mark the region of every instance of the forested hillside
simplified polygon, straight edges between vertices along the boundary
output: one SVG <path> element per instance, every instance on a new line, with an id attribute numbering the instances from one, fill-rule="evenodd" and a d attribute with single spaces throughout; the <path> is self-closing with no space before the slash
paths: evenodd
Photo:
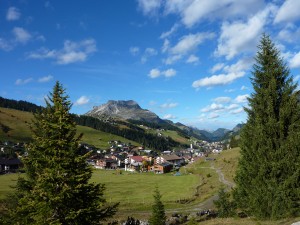
<path id="1" fill-rule="evenodd" d="M 105 122 L 93 117 L 87 116 L 79 116 L 74 114 L 75 122 L 76 120 L 77 125 L 86 126 L 106 133 L 118 136 L 122 139 L 127 139 L 139 143 L 145 147 L 156 150 L 161 151 L 175 148 L 176 147 L 180 147 L 182 144 L 173 140 L 172 138 L 168 137 L 160 137 L 154 134 L 148 133 L 143 129 L 133 124 L 123 121 Z M 6 114 L 5 120 L 10 117 L 11 123 L 7 124 L 3 121 L 0 123 L 2 135 L 7 137 L 9 130 L 13 129 L 15 131 L 19 130 L 22 131 L 20 135 L 21 139 L 19 141 L 29 140 L 30 133 L 28 127 L 24 124 L 30 122 L 30 118 L 23 121 L 21 116 L 9 115 L 8 117 Z M 35 112 L 43 107 L 24 101 L 18 101 L 4 98 L 0 97 L 0 107 L 7 108 L 19 110 L 27 112 Z M 11 140 L 18 141 L 16 136 L 15 137 Z M 182 147 L 186 147 L 184 144 Z M 22 124 L 20 122 L 22 119 Z"/>

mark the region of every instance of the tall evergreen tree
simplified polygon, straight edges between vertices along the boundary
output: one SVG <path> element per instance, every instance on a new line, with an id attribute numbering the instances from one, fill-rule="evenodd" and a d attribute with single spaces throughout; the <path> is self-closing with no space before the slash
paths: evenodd
<path id="1" fill-rule="evenodd" d="M 161 196 L 162 197 L 157 187 L 156 188 L 153 195 L 154 199 L 154 203 L 152 206 L 152 214 L 149 220 L 149 225 L 165 225 L 166 223 L 166 218 L 164 206 L 161 200 Z"/>
<path id="2" fill-rule="evenodd" d="M 253 67 L 253 75 L 251 79 L 254 91 L 249 98 L 249 107 L 245 109 L 248 115 L 247 122 L 242 130 L 241 137 L 241 156 L 236 177 L 236 182 L 237 186 L 234 192 L 234 195 L 239 207 L 243 209 L 247 212 L 259 218 L 278 218 L 296 215 L 300 210 L 300 119 L 300 107 L 295 83 L 286 64 L 280 56 L 280 53 L 267 35 L 263 35 L 260 42 L 259 49 L 255 58 L 256 62 Z"/>
<path id="3" fill-rule="evenodd" d="M 79 141 L 82 135 L 76 136 L 76 125 L 69 111 L 71 107 L 71 103 L 68 99 L 69 97 L 65 94 L 65 90 L 58 81 L 54 87 L 52 92 L 46 101 L 46 107 L 40 112 L 35 115 L 35 119 L 32 125 L 33 137 L 33 142 L 27 146 L 28 152 L 28 156 L 24 161 L 26 172 L 26 178 L 18 180 L 18 188 L 19 200 L 13 216 L 16 224 L 72 224 L 101 224 L 102 221 L 111 216 L 116 212 L 116 204 L 111 206 L 107 205 L 103 195 L 104 187 L 102 184 L 96 184 L 88 182 L 92 175 L 92 168 L 85 162 L 89 154 L 81 155 L 79 149 Z"/>

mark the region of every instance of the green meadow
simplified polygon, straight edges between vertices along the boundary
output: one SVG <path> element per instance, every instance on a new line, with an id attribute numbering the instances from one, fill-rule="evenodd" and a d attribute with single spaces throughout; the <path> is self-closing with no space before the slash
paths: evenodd
<path id="1" fill-rule="evenodd" d="M 167 214 L 171 214 L 172 212 L 187 213 L 202 206 L 202 202 L 209 199 L 216 194 L 221 186 L 225 186 L 219 180 L 219 175 L 210 167 L 221 168 L 226 180 L 233 181 L 234 173 L 238 161 L 239 153 L 239 148 L 227 150 L 217 155 L 209 155 L 216 159 L 213 161 L 206 161 L 202 158 L 193 164 L 180 168 L 181 176 L 174 176 L 174 173 L 163 174 L 143 173 L 132 173 L 123 171 L 121 172 L 113 170 L 94 170 L 91 182 L 100 183 L 105 184 L 105 197 L 108 203 L 120 202 L 117 214 L 113 217 L 118 220 L 126 219 L 128 215 L 139 219 L 148 218 L 151 211 L 151 206 L 153 202 L 153 192 L 156 186 L 162 195 L 162 200 L 165 206 Z M 262 221 L 251 218 L 217 218 L 207 221 L 197 223 L 199 224 L 214 225 L 288 225 L 300 220 L 300 218 L 294 218 L 275 221 Z M 7 194 L 11 193 L 19 175 L 17 174 L 0 175 L 0 200 L 5 198 Z"/>

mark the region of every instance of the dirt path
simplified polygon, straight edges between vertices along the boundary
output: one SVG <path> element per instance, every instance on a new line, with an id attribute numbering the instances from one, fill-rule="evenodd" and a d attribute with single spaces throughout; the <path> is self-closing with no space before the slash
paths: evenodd
<path id="1" fill-rule="evenodd" d="M 229 181 L 225 179 L 223 172 L 222 174 L 221 168 L 215 168 L 213 163 L 211 163 L 211 167 L 210 168 L 214 169 L 219 176 L 219 181 L 227 186 L 226 190 L 228 190 L 234 187 L 235 187 L 235 183 Z"/>

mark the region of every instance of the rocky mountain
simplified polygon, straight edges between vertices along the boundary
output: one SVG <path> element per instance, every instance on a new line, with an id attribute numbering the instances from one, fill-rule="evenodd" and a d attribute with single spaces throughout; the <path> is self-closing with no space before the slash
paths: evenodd
<path id="1" fill-rule="evenodd" d="M 244 125 L 245 124 L 238 124 L 231 130 L 235 133 L 238 133 Z"/>
<path id="2" fill-rule="evenodd" d="M 163 120 L 159 118 L 156 114 L 148 110 L 144 109 L 141 108 L 135 101 L 131 100 L 126 101 L 124 100 L 119 100 L 117 101 L 111 100 L 106 103 L 99 106 L 95 106 L 93 109 L 85 114 L 86 115 L 98 118 L 108 117 L 129 120 L 137 120 L 149 122 L 154 123 L 161 123 L 164 121 Z"/>
<path id="3" fill-rule="evenodd" d="M 134 121 L 142 121 L 148 123 L 157 124 L 166 129 L 177 130 L 173 128 L 175 127 L 179 128 L 185 134 L 194 137 L 198 139 L 210 141 L 220 141 L 226 139 L 233 134 L 237 134 L 243 125 L 244 124 L 239 124 L 231 130 L 223 128 L 220 128 L 214 131 L 201 130 L 193 127 L 187 126 L 179 122 L 175 123 L 169 120 L 163 120 L 154 113 L 146 109 L 142 109 L 138 104 L 138 103 L 132 100 L 121 100 L 115 101 L 110 99 L 108 102 L 99 106 L 94 106 L 93 109 L 86 113 L 85 115 L 95 117 L 95 118 L 106 119 L 110 118 L 115 119 L 121 119 L 126 120 L 130 122 L 137 123 Z M 174 127 L 169 127 L 165 124 L 169 124 Z M 151 124 L 144 124 L 147 125 Z"/>

